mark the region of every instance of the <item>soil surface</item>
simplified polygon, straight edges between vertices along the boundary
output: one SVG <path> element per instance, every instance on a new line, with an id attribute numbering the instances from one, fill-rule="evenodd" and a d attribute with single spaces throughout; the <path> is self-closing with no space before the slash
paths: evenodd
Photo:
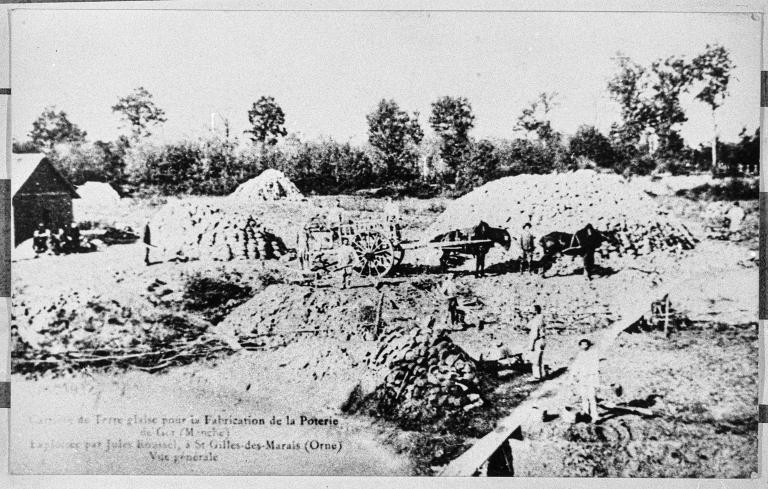
<path id="1" fill-rule="evenodd" d="M 190 309 L 215 337 L 236 319 L 240 328 L 269 326 L 269 332 L 292 338 L 283 344 L 236 351 L 226 350 L 152 373 L 117 365 L 13 375 L 14 399 L 11 466 L 15 472 L 390 475 L 435 475 L 539 388 L 523 373 L 500 379 L 490 375 L 483 378 L 485 403 L 462 417 L 426 424 L 417 430 L 371 409 L 343 410 L 357 385 L 377 382 L 363 360 L 377 345 L 362 325 L 363 308 L 375 308 L 383 291 L 382 327 L 407 328 L 434 314 L 437 327 L 445 327 L 445 310 L 436 288 L 447 276 L 419 253 L 406 254 L 402 267 L 380 284 L 356 277 L 348 290 L 338 290 L 339 277 L 330 276 L 311 286 L 301 282 L 295 261 L 167 262 L 145 267 L 141 244 L 111 246 L 94 253 L 14 261 L 14 316 L 19 316 L 18 304 L 43 304 L 74 291 L 94 290 L 119 300 L 154 300 L 157 307 L 189 307 L 184 294 L 191 276 L 233 276 L 250 291 L 245 297 L 212 311 Z M 526 450 L 515 452 L 516 474 L 533 476 L 680 477 L 749 477 L 757 468 L 757 279 L 753 234 L 741 242 L 703 240 L 692 250 L 677 254 L 657 253 L 630 260 L 598 261 L 602 272 L 590 282 L 583 277 L 579 260 L 561 259 L 550 278 L 512 272 L 501 251 L 488 255 L 489 274 L 479 279 L 468 273 L 473 263 L 461 265 L 456 281 L 468 328 L 449 332 L 450 338 L 479 364 L 526 351 L 533 303 L 542 305 L 549 330 L 544 362 L 561 376 L 577 353 L 578 339 L 595 338 L 635 302 L 668 292 L 679 320 L 667 340 L 658 330 L 622 334 L 601 369 L 602 402 L 637 402 L 651 410 L 652 416 L 624 413 L 591 425 L 554 418 L 526 437 Z M 262 452 L 252 456 L 226 456 L 215 466 L 186 461 L 174 464 L 151 463 L 132 452 L 79 451 L 75 457 L 53 448 L 43 456 L 29 445 L 31 439 L 46 439 L 49 429 L 39 418 L 76 416 L 83 411 L 125 418 L 133 413 L 156 412 L 179 417 L 192 414 L 331 417 L 340 420 L 337 427 L 312 426 L 287 431 L 268 426 L 240 430 L 235 438 L 316 439 L 346 447 L 333 455 L 320 451 L 309 453 Z M 403 203 L 404 237 L 418 237 L 445 207 L 444 200 L 412 200 Z M 76 425 L 56 425 L 57 438 L 120 438 L 121 427 L 85 427 Z M 663 203 L 697 234 L 699 224 L 688 200 L 666 196 Z M 342 207 L 359 215 L 376 215 L 383 201 L 342 196 Z M 134 201 L 125 216 L 148 216 L 155 207 Z M 159 279 L 165 290 L 160 298 L 151 290 Z M 323 204 L 332 198 L 317 198 L 311 202 Z M 756 218 L 747 222 L 756 233 Z"/>

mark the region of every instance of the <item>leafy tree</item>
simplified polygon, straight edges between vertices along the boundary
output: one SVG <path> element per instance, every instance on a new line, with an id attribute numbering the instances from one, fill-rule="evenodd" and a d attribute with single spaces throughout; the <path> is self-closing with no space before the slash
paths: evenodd
<path id="1" fill-rule="evenodd" d="M 284 127 L 285 121 L 285 115 L 282 109 L 275 101 L 273 97 L 262 96 L 258 101 L 253 103 L 252 107 L 248 112 L 248 119 L 252 129 L 243 132 L 251 135 L 250 138 L 254 143 L 258 143 L 267 146 L 274 146 L 277 142 L 279 137 L 286 136 L 287 132 Z"/>
<path id="2" fill-rule="evenodd" d="M 555 92 L 550 93 L 542 92 L 539 95 L 537 100 L 531 103 L 529 107 L 524 108 L 516 123 L 514 130 L 519 131 L 524 131 L 529 134 L 535 134 L 538 140 L 546 144 L 551 144 L 554 140 L 559 138 L 559 135 L 553 130 L 549 116 L 550 111 L 557 105 L 554 99 L 559 95 Z"/>
<path id="3" fill-rule="evenodd" d="M 382 162 L 385 170 L 384 176 L 386 180 L 406 180 L 416 175 L 416 164 L 418 157 L 417 148 L 424 136 L 423 132 L 418 122 L 418 112 L 411 116 L 400 108 L 395 101 L 382 99 L 375 110 L 367 115 L 369 143 L 375 148 L 377 155 Z"/>
<path id="4" fill-rule="evenodd" d="M 152 95 L 143 87 L 137 87 L 133 92 L 126 96 L 118 99 L 118 103 L 111 108 L 114 113 L 119 113 L 121 117 L 129 126 L 131 133 L 131 138 L 134 142 L 139 140 L 144 137 L 149 137 L 152 133 L 153 127 L 166 122 L 165 112 L 154 103 Z"/>
<path id="5" fill-rule="evenodd" d="M 441 139 L 441 156 L 448 168 L 446 179 L 449 183 L 454 180 L 459 167 L 465 158 L 470 146 L 469 132 L 474 125 L 474 117 L 469 101 L 463 97 L 455 97 L 445 96 L 432 103 L 432 111 L 429 121 L 431 126 Z"/>
<path id="6" fill-rule="evenodd" d="M 581 125 L 569 142 L 570 153 L 575 157 L 582 157 L 587 158 L 599 166 L 604 167 L 610 167 L 614 159 L 614 153 L 609 139 L 593 126 Z"/>
<path id="7" fill-rule="evenodd" d="M 280 160 L 276 167 L 287 175 L 299 188 L 303 192 L 314 192 L 320 194 L 331 194 L 357 190 L 368 187 L 374 179 L 373 165 L 366 153 L 360 149 L 352 146 L 348 143 L 339 143 L 333 140 L 326 140 L 319 142 L 308 142 L 301 145 L 295 155 Z"/>
<path id="8" fill-rule="evenodd" d="M 526 139 L 517 139 L 502 142 L 497 145 L 496 153 L 499 159 L 497 177 L 510 176 L 522 174 L 546 174 L 554 171 L 559 167 L 558 151 Z"/>
<path id="9" fill-rule="evenodd" d="M 57 143 L 84 143 L 87 133 L 69 120 L 67 114 L 63 111 L 57 111 L 53 105 L 45 108 L 41 115 L 32 123 L 32 129 L 28 135 L 34 147 L 40 150 L 50 151 Z"/>
<path id="10" fill-rule="evenodd" d="M 711 150 L 712 166 L 712 171 L 715 172 L 717 168 L 717 122 L 715 114 L 717 109 L 721 106 L 728 95 L 728 85 L 730 80 L 731 70 L 735 68 L 728 51 L 724 46 L 707 44 L 705 52 L 694 58 L 692 64 L 692 74 L 694 79 L 703 85 L 694 98 L 708 104 L 712 111 L 713 133 Z"/>
<path id="11" fill-rule="evenodd" d="M 688 120 L 680 104 L 680 95 L 689 88 L 691 80 L 691 65 L 682 58 L 674 56 L 652 62 L 649 67 L 644 67 L 618 54 L 619 72 L 608 82 L 608 89 L 613 99 L 619 103 L 623 120 L 622 137 L 627 144 L 632 138 L 637 146 L 643 138 L 647 139 L 649 152 L 654 149 L 649 137 L 655 135 L 659 140 L 659 147 L 669 147 L 669 139 L 675 138 L 676 126 Z"/>
<path id="12" fill-rule="evenodd" d="M 456 180 L 456 189 L 462 192 L 466 192 L 497 178 L 499 166 L 499 158 L 496 152 L 495 146 L 488 140 L 482 140 L 476 144 L 472 145 L 468 160 L 459 170 Z"/>

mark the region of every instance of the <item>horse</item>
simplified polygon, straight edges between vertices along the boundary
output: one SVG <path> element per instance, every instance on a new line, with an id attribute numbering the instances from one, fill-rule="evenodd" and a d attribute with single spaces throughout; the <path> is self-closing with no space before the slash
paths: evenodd
<path id="1" fill-rule="evenodd" d="M 581 256 L 583 263 L 584 273 L 587 279 L 591 281 L 591 275 L 594 264 L 594 253 L 601 246 L 603 242 L 610 241 L 610 237 L 594 228 L 590 223 L 573 234 L 562 232 L 552 232 L 540 238 L 539 243 L 545 253 L 541 261 L 542 278 L 548 269 L 553 265 L 558 255 Z"/>
<path id="2" fill-rule="evenodd" d="M 442 255 L 440 259 L 440 265 L 443 270 L 447 269 L 451 258 L 456 255 L 467 255 L 475 257 L 475 276 L 484 276 L 485 266 L 485 257 L 490 249 L 497 244 L 508 250 L 511 244 L 511 236 L 506 229 L 493 227 L 481 220 L 478 225 L 470 229 L 458 230 L 453 230 L 435 237 L 430 242 L 444 242 L 479 241 L 486 240 L 490 243 L 468 243 L 442 247 Z"/>

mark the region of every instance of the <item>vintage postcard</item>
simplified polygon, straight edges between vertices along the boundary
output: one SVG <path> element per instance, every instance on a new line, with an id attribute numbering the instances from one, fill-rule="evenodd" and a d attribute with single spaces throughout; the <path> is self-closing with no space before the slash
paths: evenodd
<path id="1" fill-rule="evenodd" d="M 763 16 L 761 12 L 349 11 L 214 11 L 92 8 L 21 8 L 10 11 L 12 252 L 10 474 L 461 476 L 756 479 L 760 473 L 758 400 L 760 380 L 758 313 L 760 110 Z"/>

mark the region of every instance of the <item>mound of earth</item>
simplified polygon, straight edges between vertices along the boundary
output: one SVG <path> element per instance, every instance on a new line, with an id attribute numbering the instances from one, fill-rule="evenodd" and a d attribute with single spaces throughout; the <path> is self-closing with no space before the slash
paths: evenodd
<path id="1" fill-rule="evenodd" d="M 414 321 L 383 314 L 376 333 L 378 317 L 376 295 L 361 292 L 299 288 L 287 285 L 270 287 L 233 311 L 216 329 L 217 338 L 234 349 L 268 350 L 287 349 L 294 352 L 291 364 L 298 374 L 321 378 L 340 370 L 355 371 L 360 384 L 357 396 L 359 401 L 356 407 L 348 406 L 348 410 L 366 409 L 381 417 L 406 422 L 436 419 L 468 411 L 483 405 L 475 361 L 452 341 L 450 337 L 433 321 L 417 326 Z"/>
<path id="2" fill-rule="evenodd" d="M 154 216 L 149 223 L 152 244 L 162 251 L 166 257 L 201 258 L 210 258 L 215 260 L 250 259 L 279 259 L 289 251 L 282 240 L 264 225 L 254 215 L 231 208 L 226 209 L 209 204 L 186 202 L 179 202 L 167 205 Z"/>
<path id="3" fill-rule="evenodd" d="M 429 240 L 438 235 L 457 229 L 473 227 L 483 220 L 494 226 L 507 228 L 513 236 L 517 236 L 526 222 L 530 222 L 536 235 L 541 236 L 553 231 L 574 232 L 590 223 L 597 229 L 613 235 L 616 239 L 614 244 L 607 247 L 607 251 L 619 254 L 643 255 L 659 249 L 680 250 L 692 248 L 697 240 L 683 224 L 666 213 L 645 193 L 630 185 L 619 175 L 595 172 L 591 170 L 580 170 L 575 172 L 543 175 L 519 175 L 492 181 L 455 200 L 423 234 L 423 239 Z"/>
<path id="4" fill-rule="evenodd" d="M 186 313 L 151 307 L 140 297 L 122 302 L 91 289 L 80 292 L 69 291 L 46 303 L 36 302 L 27 303 L 23 298 L 15 299 L 12 311 L 12 353 L 14 371 L 31 374 L 54 370 L 78 369 L 90 365 L 97 366 L 120 365 L 159 369 L 209 354 L 216 342 L 205 336 L 210 324 Z"/>
<path id="5" fill-rule="evenodd" d="M 247 181 L 238 186 L 230 196 L 235 199 L 271 201 L 286 199 L 301 199 L 303 196 L 296 185 L 279 170 L 271 169 L 267 169 L 258 176 Z"/>

